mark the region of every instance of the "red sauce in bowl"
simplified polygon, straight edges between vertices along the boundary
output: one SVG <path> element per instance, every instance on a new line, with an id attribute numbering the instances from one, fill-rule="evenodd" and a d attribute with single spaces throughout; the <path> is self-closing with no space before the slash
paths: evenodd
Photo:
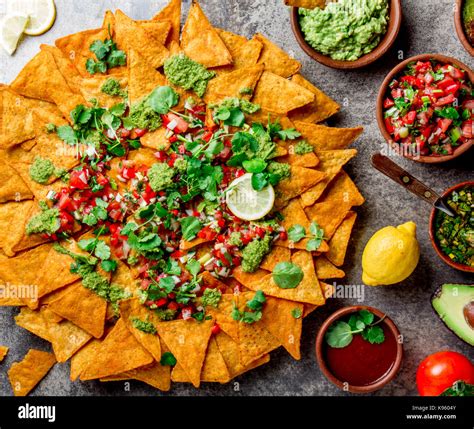
<path id="1" fill-rule="evenodd" d="M 376 382 L 385 376 L 392 368 L 395 363 L 397 355 L 397 340 L 392 332 L 386 324 L 382 322 L 381 325 L 385 335 L 385 341 L 380 344 L 371 344 L 367 341 L 363 339 L 361 335 L 354 335 L 352 342 L 347 347 L 341 348 L 333 348 L 326 344 L 324 347 L 324 358 L 329 371 L 339 380 L 352 386 L 367 386 Z"/>

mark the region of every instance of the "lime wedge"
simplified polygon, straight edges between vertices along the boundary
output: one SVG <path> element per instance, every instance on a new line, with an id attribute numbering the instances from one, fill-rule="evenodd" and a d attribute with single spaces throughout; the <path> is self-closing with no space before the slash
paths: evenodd
<path id="1" fill-rule="evenodd" d="M 21 37 L 28 22 L 28 17 L 23 15 L 15 14 L 10 15 L 6 15 L 3 19 L 0 25 L 0 43 L 5 50 L 11 55 L 15 52 L 19 41 Z"/>
<path id="2" fill-rule="evenodd" d="M 24 33 L 31 36 L 37 36 L 42 34 L 49 30 L 55 22 L 56 16 L 56 9 L 54 0 L 9 0 L 7 6 L 7 14 L 19 14 L 29 16 L 29 21 Z"/>
<path id="3" fill-rule="evenodd" d="M 269 213 L 273 208 L 275 197 L 275 193 L 273 187 L 269 185 L 260 191 L 254 190 L 251 182 L 252 174 L 248 173 L 232 181 L 226 195 L 226 202 L 229 209 L 234 215 L 241 219 L 249 221 L 260 219 Z"/>

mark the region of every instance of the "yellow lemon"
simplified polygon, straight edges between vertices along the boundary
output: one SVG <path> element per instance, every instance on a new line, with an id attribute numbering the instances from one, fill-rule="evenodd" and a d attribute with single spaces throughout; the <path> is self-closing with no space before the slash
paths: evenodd
<path id="1" fill-rule="evenodd" d="M 398 283 L 404 280 L 410 276 L 418 264 L 420 255 L 419 245 L 416 236 L 416 224 L 412 221 L 396 227 L 390 226 L 385 227 L 376 232 L 368 242 L 364 250 L 362 258 L 362 266 L 363 270 L 362 279 L 364 283 L 371 286 L 388 285 Z"/>

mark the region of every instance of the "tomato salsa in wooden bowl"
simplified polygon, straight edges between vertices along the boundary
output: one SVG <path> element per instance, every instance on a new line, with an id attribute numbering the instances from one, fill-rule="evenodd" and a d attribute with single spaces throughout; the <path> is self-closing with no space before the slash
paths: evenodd
<path id="1" fill-rule="evenodd" d="M 374 308 L 366 306 L 353 306 L 343 308 L 337 311 L 324 322 L 317 336 L 316 343 L 316 356 L 320 367 L 323 373 L 330 381 L 341 389 L 354 393 L 368 393 L 382 388 L 395 377 L 400 367 L 403 355 L 403 348 L 399 331 L 393 322 L 382 312 Z"/>

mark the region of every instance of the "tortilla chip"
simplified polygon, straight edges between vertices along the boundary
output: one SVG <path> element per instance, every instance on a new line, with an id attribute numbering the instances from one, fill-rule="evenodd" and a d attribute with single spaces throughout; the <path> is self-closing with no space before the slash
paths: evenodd
<path id="1" fill-rule="evenodd" d="M 318 156 L 320 160 L 318 168 L 320 171 L 325 173 L 326 177 L 315 186 L 312 187 L 306 191 L 301 195 L 301 200 L 304 207 L 311 206 L 317 201 L 331 181 L 332 181 L 341 170 L 344 165 L 357 154 L 357 150 L 353 149 L 346 150 L 331 150 L 318 152 Z"/>
<path id="2" fill-rule="evenodd" d="M 152 364 L 141 368 L 139 368 L 126 372 L 119 375 L 125 379 L 132 379 L 136 380 L 141 381 L 149 385 L 162 391 L 169 391 L 171 386 L 171 371 L 169 366 L 160 365 L 159 361 Z"/>
<path id="3" fill-rule="evenodd" d="M 281 180 L 276 187 L 277 196 L 275 205 L 277 208 L 282 207 L 284 203 L 294 198 L 299 195 L 304 194 L 306 190 L 311 189 L 317 184 L 325 180 L 325 172 L 322 171 L 295 166 L 291 166 L 291 177 L 287 179 Z"/>
<path id="4" fill-rule="evenodd" d="M 144 349 L 130 332 L 122 319 L 119 319 L 117 323 L 107 336 L 97 347 L 94 354 L 95 358 L 89 362 L 89 364 L 80 375 L 80 380 L 91 380 L 125 372 L 153 363 L 153 357 Z"/>
<path id="5" fill-rule="evenodd" d="M 305 207 L 305 213 L 310 220 L 316 222 L 324 231 L 324 236 L 327 240 L 331 239 L 339 225 L 341 224 L 350 208 L 350 206 L 343 203 L 337 203 L 332 201 L 330 202 L 325 202 L 317 203 L 310 207 Z"/>
<path id="6" fill-rule="evenodd" d="M 334 265 L 339 266 L 343 265 L 347 249 L 351 235 L 352 229 L 354 225 L 357 215 L 356 213 L 351 211 L 346 216 L 344 220 L 341 224 L 337 229 L 329 243 L 329 251 L 326 256 Z"/>
<path id="7" fill-rule="evenodd" d="M 92 43 L 96 40 L 104 40 L 109 37 L 108 28 L 100 28 L 80 32 L 69 35 L 56 40 L 55 44 L 64 54 L 67 57 L 71 60 L 80 74 L 84 77 L 90 77 L 90 75 L 86 68 L 86 63 L 89 58 L 95 58 L 93 54 L 89 49 Z"/>
<path id="8" fill-rule="evenodd" d="M 31 139 L 35 136 L 36 132 L 33 119 L 33 113 L 27 100 L 23 97 L 10 90 L 6 85 L 0 88 L 0 109 L 2 113 L 0 116 L 0 148 L 5 149 Z"/>
<path id="9" fill-rule="evenodd" d="M 360 135 L 363 131 L 363 127 L 349 128 L 341 128 L 329 127 L 300 121 L 295 119 L 295 125 L 297 129 L 302 135 L 303 138 L 314 147 L 318 157 L 320 151 L 325 151 L 341 149 L 345 149 L 353 143 Z"/>
<path id="10" fill-rule="evenodd" d="M 199 387 L 200 383 L 200 376 L 211 334 L 211 330 L 214 323 L 212 320 L 206 320 L 202 322 L 198 322 L 193 319 L 188 321 L 184 320 L 177 320 L 159 323 L 157 329 L 161 339 L 164 341 L 181 366 L 185 371 L 191 382 L 195 387 Z"/>
<path id="11" fill-rule="evenodd" d="M 4 360 L 9 350 L 9 348 L 5 346 L 0 346 L 0 363 Z"/>
<path id="12" fill-rule="evenodd" d="M 89 364 L 89 363 L 93 361 L 97 355 L 97 350 L 101 344 L 101 340 L 93 339 L 83 347 L 72 357 L 70 365 L 70 381 L 76 381 Z"/>
<path id="13" fill-rule="evenodd" d="M 156 152 L 148 148 L 139 148 L 141 149 L 130 151 L 127 159 L 133 161 L 137 165 L 142 165 L 150 167 L 158 161 L 154 154 Z"/>
<path id="14" fill-rule="evenodd" d="M 180 245 L 180 250 L 189 250 L 194 248 L 204 243 L 211 241 L 211 240 L 204 238 L 197 237 L 191 241 L 181 240 Z"/>
<path id="15" fill-rule="evenodd" d="M 49 303 L 48 308 L 57 314 L 70 321 L 96 338 L 102 337 L 104 330 L 105 320 L 107 305 L 107 301 L 103 299 L 93 292 L 87 289 L 82 285 L 82 281 L 78 281 L 67 288 L 67 292 L 57 299 Z"/>
<path id="16" fill-rule="evenodd" d="M 253 66 L 257 64 L 259 58 L 263 47 L 263 45 L 259 40 L 253 39 L 246 42 L 232 54 L 234 62 L 232 66 L 224 66 L 215 71 L 217 71 L 219 75 L 229 73 L 235 70 Z M 247 95 L 246 97 L 251 97 L 251 95 Z"/>
<path id="17" fill-rule="evenodd" d="M 215 337 L 211 337 L 201 373 L 201 382 L 214 382 L 225 383 L 230 381 L 230 374 L 223 357 L 217 345 Z M 178 363 L 174 368 L 171 375 L 172 381 L 179 382 L 190 382 L 186 373 Z"/>
<path id="18" fill-rule="evenodd" d="M 55 364 L 56 360 L 53 354 L 33 349 L 30 349 L 22 361 L 13 363 L 8 372 L 8 377 L 15 396 L 27 396 L 30 391 L 34 389 L 37 384 L 44 378 Z"/>
<path id="19" fill-rule="evenodd" d="M 144 97 L 148 95 L 157 87 L 166 85 L 166 77 L 159 72 L 139 53 L 133 49 L 130 49 L 128 56 L 129 84 L 128 92 L 130 103 L 134 104 Z"/>
<path id="20" fill-rule="evenodd" d="M 173 41 L 179 43 L 180 37 L 181 18 L 182 0 L 170 0 L 169 4 L 162 9 L 158 14 L 153 17 L 154 20 L 169 20 L 171 23 L 171 30 L 168 36 L 167 42 L 169 43 Z"/>
<path id="21" fill-rule="evenodd" d="M 328 260 L 325 256 L 319 256 L 313 260 L 316 268 L 316 272 L 318 279 L 330 279 L 341 278 L 345 277 L 345 272 L 339 269 L 330 262 Z"/>
<path id="22" fill-rule="evenodd" d="M 15 201 L 17 202 L 33 198 L 33 194 L 27 185 L 18 173 L 7 163 L 7 159 L 3 150 L 0 154 L 0 182 L 2 185 L 0 188 L 0 203 L 11 201 Z"/>
<path id="23" fill-rule="evenodd" d="M 237 52 L 248 42 L 247 38 L 241 35 L 232 32 L 217 28 L 215 29 L 234 59 L 237 55 Z"/>
<path id="24" fill-rule="evenodd" d="M 284 78 L 288 78 L 298 72 L 301 68 L 301 63 L 298 61 L 292 58 L 284 51 L 279 47 L 261 34 L 257 33 L 254 38 L 262 43 L 263 47 L 259 61 L 259 63 L 265 65 L 265 70 L 271 72 Z"/>
<path id="25" fill-rule="evenodd" d="M 319 159 L 314 152 L 312 152 L 300 155 L 294 154 L 294 145 L 290 145 L 288 152 L 289 154 L 285 156 L 278 159 L 277 162 L 288 163 L 293 166 L 298 167 L 312 168 L 317 167 L 319 163 Z"/>
<path id="26" fill-rule="evenodd" d="M 294 7 L 310 9 L 313 9 L 317 7 L 324 9 L 326 5 L 326 0 L 284 0 L 285 4 L 285 5 Z"/>
<path id="27" fill-rule="evenodd" d="M 162 45 L 165 45 L 168 39 L 171 29 L 171 21 L 167 20 L 146 20 L 144 21 L 136 21 L 139 25 L 142 28 L 156 41 Z"/>
<path id="28" fill-rule="evenodd" d="M 83 97 L 87 100 L 96 99 L 99 105 L 103 107 L 109 108 L 119 103 L 123 103 L 123 98 L 119 96 L 111 96 L 102 92 L 101 88 L 110 77 L 106 75 L 94 75 L 93 77 L 85 78 L 81 78 L 80 83 L 80 90 Z M 118 81 L 123 91 L 126 91 L 128 80 L 126 76 L 117 75 L 112 77 Z"/>
<path id="29" fill-rule="evenodd" d="M 112 36 L 114 35 L 115 25 L 115 17 L 112 11 L 110 10 L 106 10 L 104 16 L 103 22 L 102 24 L 102 28 L 108 30 Z"/>
<path id="30" fill-rule="evenodd" d="M 241 93 L 242 89 L 251 89 L 253 92 L 263 72 L 263 65 L 256 65 L 252 67 L 242 68 L 226 74 L 217 77 L 209 82 L 204 99 L 207 104 L 217 104 L 227 98 L 241 98 Z"/>
<path id="31" fill-rule="evenodd" d="M 263 312 L 262 321 L 269 332 L 278 340 L 294 359 L 299 360 L 301 357 L 300 350 L 300 346 L 302 327 L 302 317 L 295 318 L 292 313 L 294 311 L 298 312 L 302 315 L 304 308 L 304 304 L 294 302 L 276 298 L 267 297 Z"/>
<path id="32" fill-rule="evenodd" d="M 269 362 L 270 358 L 269 354 L 265 355 L 245 366 L 240 362 L 239 344 L 226 334 L 221 332 L 215 336 L 215 337 L 219 350 L 221 353 L 230 374 L 231 379 L 259 366 Z"/>
<path id="33" fill-rule="evenodd" d="M 260 268 L 271 272 L 278 263 L 290 261 L 291 257 L 291 253 L 290 249 L 286 247 L 274 246 L 270 253 L 266 256 L 260 265 Z"/>
<path id="34" fill-rule="evenodd" d="M 282 289 L 275 284 L 271 273 L 257 281 L 250 279 L 244 275 L 240 266 L 234 270 L 234 277 L 245 286 L 255 291 L 262 290 L 267 295 L 279 298 L 302 303 L 307 303 L 317 305 L 322 305 L 326 302 L 316 275 L 311 253 L 306 251 L 299 251 L 292 255 L 291 261 L 302 269 L 304 273 L 303 281 L 294 289 Z"/>
<path id="35" fill-rule="evenodd" d="M 321 122 L 329 118 L 340 110 L 340 105 L 315 86 L 305 79 L 299 74 L 297 74 L 292 77 L 292 81 L 306 88 L 315 94 L 315 98 L 312 103 L 289 112 L 289 117 L 295 121 L 301 121 L 313 123 L 316 122 Z"/>
<path id="36" fill-rule="evenodd" d="M 116 41 L 119 48 L 127 52 L 132 49 L 139 52 L 152 67 L 158 68 L 162 66 L 165 60 L 169 55 L 168 49 L 157 41 L 144 29 L 137 23 L 124 14 L 121 10 L 116 10 L 115 15 L 116 23 L 115 27 L 116 37 Z"/>
<path id="37" fill-rule="evenodd" d="M 83 97 L 73 92 L 60 72 L 56 65 L 54 58 L 50 52 L 42 50 L 25 66 L 12 83 L 11 86 L 15 91 L 25 96 L 54 103 L 58 106 L 64 116 L 69 119 L 70 111 L 74 109 L 78 104 L 85 104 Z"/>
<path id="38" fill-rule="evenodd" d="M 252 101 L 257 104 L 262 108 L 278 114 L 285 115 L 290 111 L 314 101 L 315 96 L 312 92 L 301 86 L 278 75 L 265 70 L 258 84 Z"/>
<path id="39" fill-rule="evenodd" d="M 228 285 L 219 280 L 215 277 L 208 271 L 202 271 L 204 272 L 200 275 L 204 285 L 210 288 L 217 289 L 223 293 L 225 293 L 230 289 Z M 199 255 L 196 256 L 199 258 Z"/>
<path id="40" fill-rule="evenodd" d="M 193 60 L 202 64 L 207 68 L 229 65 L 233 62 L 232 56 L 228 49 L 216 30 L 210 23 L 198 3 L 193 1 L 182 32 L 181 39 L 181 45 L 186 55 Z"/>
<path id="41" fill-rule="evenodd" d="M 215 322 L 221 329 L 224 332 L 237 342 L 238 340 L 238 322 L 233 319 L 231 314 L 235 303 L 237 303 L 236 295 L 228 293 L 222 295 L 221 299 L 217 308 L 209 307 L 205 310 L 215 319 Z"/>
<path id="42" fill-rule="evenodd" d="M 121 301 L 119 305 L 120 309 L 120 314 L 127 327 L 141 345 L 153 356 L 156 361 L 160 361 L 162 353 L 159 337 L 155 334 L 144 332 L 134 327 L 133 320 L 137 319 L 143 322 L 147 322 L 151 323 L 155 326 L 160 322 L 155 313 L 149 310 L 135 298 Z"/>
<path id="43" fill-rule="evenodd" d="M 75 325 L 68 321 L 64 321 L 57 323 L 51 316 L 52 312 L 45 307 L 41 308 L 40 311 L 33 311 L 23 306 L 20 312 L 15 318 L 16 324 L 51 343 L 53 348 L 54 353 L 58 362 L 65 362 L 70 358 L 83 346 L 91 339 L 90 335 Z"/>
<path id="44" fill-rule="evenodd" d="M 281 225 L 287 232 L 293 225 L 302 225 L 308 233 L 312 219 L 310 220 L 307 216 L 300 203 L 299 199 L 294 199 L 285 207 L 281 211 L 283 218 Z M 282 246 L 291 249 L 295 249 L 306 250 L 306 248 L 309 238 L 305 238 L 296 243 L 293 242 L 288 239 L 284 240 L 279 239 L 276 243 L 277 246 Z M 320 252 L 328 252 L 328 244 L 323 240 L 318 250 Z"/>
<path id="45" fill-rule="evenodd" d="M 348 174 L 342 170 L 330 184 L 327 188 L 321 199 L 318 201 L 323 202 L 333 201 L 336 204 L 344 204 L 350 206 L 361 206 L 365 201 L 364 197 L 360 193 L 358 189 Z"/>

